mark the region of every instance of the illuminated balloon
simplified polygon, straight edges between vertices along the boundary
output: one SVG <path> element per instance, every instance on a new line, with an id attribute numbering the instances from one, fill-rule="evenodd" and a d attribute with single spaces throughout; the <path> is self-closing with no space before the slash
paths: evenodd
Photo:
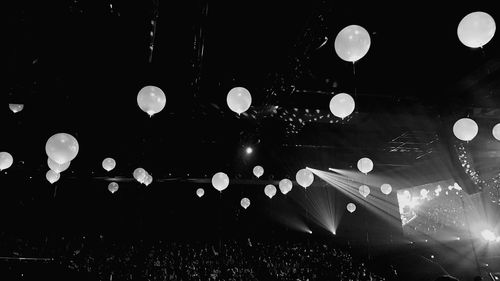
<path id="1" fill-rule="evenodd" d="M 284 178 L 286 179 L 282 179 L 279 183 L 279 188 L 282 193 L 286 195 L 286 194 L 292 190 L 293 184 L 291 180 Z"/>
<path id="2" fill-rule="evenodd" d="M 45 149 L 48 156 L 50 158 L 58 164 L 63 164 L 67 162 L 71 161 L 77 156 L 79 149 L 79 145 L 76 139 L 72 135 L 65 133 L 57 133 L 49 138 L 46 143 Z"/>
<path id="3" fill-rule="evenodd" d="M 453 127 L 453 132 L 455 136 L 459 139 L 463 141 L 469 141 L 471 140 L 477 135 L 478 131 L 478 126 L 475 121 L 469 118 L 462 118 L 455 122 L 455 123 Z"/>
<path id="4" fill-rule="evenodd" d="M 133 176 L 138 182 L 143 183 L 144 183 L 145 179 L 146 179 L 147 173 L 143 168 L 136 168 L 133 173 Z"/>
<path id="5" fill-rule="evenodd" d="M 198 188 L 196 191 L 197 196 L 201 198 L 204 194 L 205 193 L 203 188 Z"/>
<path id="6" fill-rule="evenodd" d="M 351 213 L 353 213 L 356 209 L 356 205 L 352 203 L 348 203 L 347 206 L 347 210 Z"/>
<path id="7" fill-rule="evenodd" d="M 264 173 L 264 171 L 263 167 L 259 166 L 255 166 L 253 169 L 253 174 L 258 178 L 260 178 Z"/>
<path id="8" fill-rule="evenodd" d="M 371 41 L 370 36 L 366 29 L 360 26 L 356 25 L 349 25 L 343 29 L 339 32 L 335 39 L 334 46 L 336 52 L 339 57 L 344 61 L 353 62 L 357 61 L 366 55 L 370 47 Z"/>
<path id="9" fill-rule="evenodd" d="M 460 22 L 457 29 L 457 34 L 460 41 L 466 46 L 472 48 L 476 48 L 481 47 L 488 43 L 493 37 L 496 31 L 496 27 L 494 19 L 487 13 L 478 11 L 469 14 L 464 17 Z"/>
<path id="10" fill-rule="evenodd" d="M 46 179 L 52 184 L 56 182 L 60 179 L 60 174 L 52 170 L 49 170 L 46 174 Z"/>
<path id="11" fill-rule="evenodd" d="M 155 86 L 144 86 L 139 92 L 137 96 L 137 102 L 141 110 L 147 113 L 151 117 L 164 109 L 166 102 L 166 98 L 164 92 L 159 88 Z"/>
<path id="12" fill-rule="evenodd" d="M 246 89 L 242 87 L 236 87 L 232 89 L 228 92 L 227 99 L 227 103 L 230 109 L 238 114 L 240 114 L 248 110 L 251 105 L 252 101 L 252 98 L 250 92 Z"/>
<path id="13" fill-rule="evenodd" d="M 0 171 L 4 170 L 10 167 L 13 163 L 13 158 L 11 154 L 7 152 L 0 152 Z"/>
<path id="14" fill-rule="evenodd" d="M 355 107 L 355 102 L 353 98 L 348 94 L 344 93 L 339 93 L 332 97 L 330 101 L 329 108 L 333 115 L 342 119 L 350 115 L 354 111 Z"/>
<path id="15" fill-rule="evenodd" d="M 112 158 L 105 158 L 102 163 L 102 167 L 108 172 L 114 169 L 116 165 L 116 161 Z"/>
<path id="16" fill-rule="evenodd" d="M 365 157 L 358 160 L 357 165 L 358 170 L 365 174 L 366 174 L 373 170 L 373 163 L 371 159 Z"/>
<path id="17" fill-rule="evenodd" d="M 305 188 L 309 187 L 313 182 L 314 180 L 314 176 L 312 172 L 307 169 L 300 169 L 296 174 L 296 180 L 299 185 Z"/>
<path id="18" fill-rule="evenodd" d="M 366 198 L 370 193 L 370 188 L 366 185 L 361 185 L 359 188 L 359 193 Z"/>
<path id="19" fill-rule="evenodd" d="M 117 190 L 118 192 L 119 187 L 118 183 L 114 182 L 111 182 L 110 184 L 109 182 L 108 189 L 113 195 Z"/>
<path id="20" fill-rule="evenodd" d="M 245 209 L 247 209 L 250 205 L 250 200 L 247 198 L 242 198 L 240 202 L 241 206 Z"/>
<path id="21" fill-rule="evenodd" d="M 269 197 L 271 200 L 276 194 L 277 190 L 275 186 L 270 184 L 265 186 L 264 191 L 265 195 Z"/>
<path id="22" fill-rule="evenodd" d="M 147 186 L 148 186 L 153 182 L 153 178 L 152 175 L 146 173 L 146 175 L 144 179 L 144 182 L 143 183 Z"/>
<path id="23" fill-rule="evenodd" d="M 228 187 L 229 183 L 229 178 L 226 174 L 222 172 L 217 172 L 212 178 L 212 184 L 215 189 L 221 192 L 222 191 Z"/>
<path id="24" fill-rule="evenodd" d="M 389 184 L 385 184 L 387 183 L 381 185 L 381 191 L 382 193 L 387 195 L 391 193 L 392 191 L 392 186 Z"/>
<path id="25" fill-rule="evenodd" d="M 48 157 L 47 162 L 49 168 L 57 173 L 60 173 L 66 170 L 67 170 L 70 165 L 71 162 L 67 162 L 63 164 L 59 164 L 54 161 L 50 158 L 49 159 Z"/>
<path id="26" fill-rule="evenodd" d="M 499 123 L 495 125 L 492 130 L 492 133 L 495 139 L 500 141 L 500 123 Z"/>
<path id="27" fill-rule="evenodd" d="M 10 110 L 14 113 L 17 113 L 23 110 L 24 106 L 23 104 L 9 104 L 9 106 Z"/>

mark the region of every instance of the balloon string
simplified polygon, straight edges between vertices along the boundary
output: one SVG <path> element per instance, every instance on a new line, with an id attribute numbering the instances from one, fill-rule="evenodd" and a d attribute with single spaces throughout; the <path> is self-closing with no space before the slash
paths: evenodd
<path id="1" fill-rule="evenodd" d="M 53 198 L 54 197 L 55 198 L 56 197 L 57 189 L 57 185 L 55 185 L 54 192 Z"/>

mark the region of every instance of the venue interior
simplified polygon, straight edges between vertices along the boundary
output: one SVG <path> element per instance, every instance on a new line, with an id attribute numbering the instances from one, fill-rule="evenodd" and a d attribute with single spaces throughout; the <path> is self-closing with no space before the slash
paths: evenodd
<path id="1" fill-rule="evenodd" d="M 167 280 L 414 281 L 432 281 L 447 274 L 461 280 L 500 280 L 500 39 L 494 22 L 500 22 L 500 10 L 497 3 L 477 1 L 451 3 L 442 7 L 430 2 L 398 3 L 321 0 L 301 1 L 168 1 L 73 0 L 67 1 L 14 1 L 7 6 L 4 61 L 7 71 L 0 96 L 0 222 L 0 280 Z"/>

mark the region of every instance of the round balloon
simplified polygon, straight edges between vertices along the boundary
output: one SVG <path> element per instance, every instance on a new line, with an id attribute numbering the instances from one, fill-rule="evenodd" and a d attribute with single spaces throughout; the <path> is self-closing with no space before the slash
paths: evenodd
<path id="1" fill-rule="evenodd" d="M 357 165 L 358 170 L 366 174 L 373 170 L 373 163 L 371 159 L 365 157 L 358 160 Z"/>
<path id="2" fill-rule="evenodd" d="M 453 132 L 455 136 L 459 139 L 463 141 L 470 141 L 477 135 L 478 131 L 478 126 L 475 121 L 469 118 L 462 118 L 458 120 L 454 124 L 453 128 Z"/>
<path id="3" fill-rule="evenodd" d="M 329 105 L 330 110 L 334 116 L 338 117 L 343 119 L 348 116 L 353 112 L 355 108 L 355 104 L 354 100 L 349 94 L 343 93 L 339 93 L 332 97 L 332 98 Z"/>
<path id="4" fill-rule="evenodd" d="M 314 180 L 314 176 L 312 172 L 307 169 L 300 169 L 296 174 L 296 180 L 299 185 L 305 188 L 309 187 L 313 182 Z"/>
<path id="5" fill-rule="evenodd" d="M 359 193 L 366 198 L 370 193 L 370 188 L 366 185 L 361 185 L 359 188 Z"/>
<path id="6" fill-rule="evenodd" d="M 229 178 L 226 174 L 222 172 L 217 172 L 212 178 L 212 184 L 215 189 L 221 192 L 222 191 L 228 187 L 229 183 Z"/>
<path id="7" fill-rule="evenodd" d="M 108 189 L 113 195 L 117 190 L 118 192 L 119 187 L 118 183 L 114 182 L 111 182 L 110 184 L 109 182 Z"/>
<path id="8" fill-rule="evenodd" d="M 500 141 L 500 123 L 499 123 L 495 125 L 492 130 L 492 133 L 495 139 Z"/>
<path id="9" fill-rule="evenodd" d="M 349 25 L 343 29 L 339 32 L 335 39 L 334 46 L 336 52 L 339 57 L 344 61 L 353 62 L 357 61 L 366 55 L 370 47 L 371 41 L 369 34 L 366 29 L 360 26 L 356 25 Z"/>
<path id="10" fill-rule="evenodd" d="M 116 165 L 116 161 L 112 158 L 105 158 L 102 163 L 102 167 L 108 172 L 114 169 Z"/>
<path id="11" fill-rule="evenodd" d="M 390 194 L 392 191 L 392 186 L 389 184 L 388 184 L 385 183 L 381 185 L 381 192 L 386 195 Z"/>
<path id="12" fill-rule="evenodd" d="M 197 196 L 201 198 L 204 194 L 205 193 L 203 188 L 198 188 L 196 191 Z"/>
<path id="13" fill-rule="evenodd" d="M 66 170 L 67 170 L 70 165 L 71 162 L 67 162 L 63 164 L 59 164 L 55 162 L 55 161 L 48 157 L 47 162 L 49 168 L 57 173 L 60 173 Z"/>
<path id="14" fill-rule="evenodd" d="M 279 183 L 279 188 L 282 193 L 286 195 L 286 194 L 292 190 L 293 184 L 291 180 L 284 178 L 286 179 L 282 179 Z"/>
<path id="15" fill-rule="evenodd" d="M 9 104 L 9 108 L 13 113 L 17 113 L 23 110 L 24 106 L 23 104 Z"/>
<path id="16" fill-rule="evenodd" d="M 60 177 L 60 174 L 52 170 L 49 170 L 46 174 L 46 179 L 52 184 L 58 181 Z"/>
<path id="17" fill-rule="evenodd" d="M 353 213 L 356 209 L 356 205 L 353 203 L 348 203 L 347 206 L 347 210 L 351 213 Z"/>
<path id="18" fill-rule="evenodd" d="M 238 114 L 240 114 L 248 110 L 251 105 L 252 101 L 252 98 L 250 92 L 246 89 L 242 87 L 236 87 L 232 89 L 228 92 L 227 99 L 227 103 L 230 109 Z"/>
<path id="19" fill-rule="evenodd" d="M 0 152 L 0 171 L 4 170 L 10 167 L 13 163 L 13 158 L 11 154 L 7 152 Z"/>
<path id="20" fill-rule="evenodd" d="M 147 173 L 144 179 L 144 185 L 148 186 L 153 182 L 153 178 L 152 175 L 148 174 Z"/>
<path id="21" fill-rule="evenodd" d="M 476 48 L 481 47 L 488 43 L 493 37 L 495 33 L 496 29 L 496 25 L 494 20 L 488 13 L 477 11 L 479 12 L 474 12 L 467 15 L 460 21 L 457 30 L 457 34 L 460 41 L 466 46 L 472 48 Z"/>
<path id="22" fill-rule="evenodd" d="M 139 182 L 143 184 L 147 175 L 147 172 L 142 168 L 136 168 L 133 173 L 133 177 Z"/>
<path id="23" fill-rule="evenodd" d="M 76 139 L 72 135 L 65 133 L 57 133 L 49 138 L 46 143 L 45 149 L 48 156 L 50 158 L 58 164 L 63 164 L 67 162 L 71 161 L 77 156 L 79 149 L 79 145 Z"/>
<path id="24" fill-rule="evenodd" d="M 277 191 L 275 186 L 271 184 L 265 186 L 264 191 L 265 195 L 269 197 L 271 199 L 275 196 Z"/>
<path id="25" fill-rule="evenodd" d="M 247 198 L 242 198 L 240 202 L 241 206 L 245 209 L 247 209 L 250 205 L 250 200 Z"/>
<path id="26" fill-rule="evenodd" d="M 144 86 L 139 92 L 137 96 L 137 103 L 141 110 L 145 112 L 151 117 L 164 109 L 166 102 L 166 98 L 164 92 L 159 88 L 155 86 Z"/>
<path id="27" fill-rule="evenodd" d="M 264 173 L 264 171 L 263 167 L 259 166 L 255 166 L 253 169 L 253 174 L 258 178 L 260 178 Z"/>

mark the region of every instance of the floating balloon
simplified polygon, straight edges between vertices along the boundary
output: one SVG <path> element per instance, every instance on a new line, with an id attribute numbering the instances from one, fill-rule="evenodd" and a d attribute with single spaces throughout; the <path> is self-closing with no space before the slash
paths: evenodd
<path id="1" fill-rule="evenodd" d="M 354 111 L 355 107 L 355 102 L 353 98 L 348 94 L 344 93 L 339 93 L 332 97 L 332 98 L 329 105 L 330 110 L 334 116 L 338 117 L 343 119 L 348 116 Z"/>
<path id="2" fill-rule="evenodd" d="M 481 47 L 488 43 L 493 37 L 496 31 L 496 27 L 494 19 L 488 14 L 484 12 L 474 12 L 465 16 L 460 22 L 457 29 L 457 34 L 460 41 L 466 46 L 472 48 L 476 48 Z"/>
<path id="3" fill-rule="evenodd" d="M 299 185 L 305 188 L 309 187 L 313 182 L 314 180 L 314 176 L 312 172 L 307 169 L 300 169 L 296 174 L 296 180 Z"/>
<path id="4" fill-rule="evenodd" d="M 279 183 L 279 188 L 282 193 L 286 195 L 286 194 L 292 190 L 293 184 L 291 180 L 284 178 L 286 179 L 282 179 Z"/>
<path id="5" fill-rule="evenodd" d="M 166 98 L 164 92 L 160 88 L 153 86 L 144 86 L 139 92 L 137 98 L 137 102 L 141 110 L 147 113 L 151 117 L 164 109 L 166 102 Z"/>
<path id="6" fill-rule="evenodd" d="M 475 121 L 469 118 L 462 118 L 455 122 L 455 123 L 453 127 L 453 132 L 455 136 L 459 139 L 463 141 L 470 141 L 477 135 L 478 131 L 478 126 Z"/>
<path id="7" fill-rule="evenodd" d="M 265 186 L 264 191 L 265 195 L 269 197 L 271 199 L 275 196 L 277 191 L 275 186 L 270 184 Z"/>
<path id="8" fill-rule="evenodd" d="M 205 193 L 203 188 L 198 188 L 196 191 L 197 196 L 201 198 L 204 194 Z"/>
<path id="9" fill-rule="evenodd" d="M 352 203 L 348 203 L 347 206 L 347 210 L 351 213 L 353 213 L 356 209 L 356 205 Z"/>
<path id="10" fill-rule="evenodd" d="M 147 173 L 143 168 L 136 168 L 133 173 L 133 176 L 138 182 L 143 183 L 144 183 L 145 179 L 146 179 Z"/>
<path id="11" fill-rule="evenodd" d="M 52 184 L 56 182 L 60 179 L 60 174 L 52 170 L 49 170 L 46 174 L 46 179 Z"/>
<path id="12" fill-rule="evenodd" d="M 118 183 L 114 182 L 111 182 L 110 184 L 109 182 L 108 189 L 113 195 L 117 190 L 118 192 L 119 187 Z"/>
<path id="13" fill-rule="evenodd" d="M 381 192 L 386 195 L 390 194 L 392 191 L 392 186 L 390 184 L 386 184 L 386 183 L 381 185 Z"/>
<path id="14" fill-rule="evenodd" d="M 356 25 L 349 25 L 343 29 L 339 32 L 335 39 L 334 46 L 336 52 L 339 57 L 344 61 L 353 62 L 357 61 L 366 55 L 370 47 L 371 41 L 370 36 L 366 29 L 360 26 Z"/>
<path id="15" fill-rule="evenodd" d="M 248 110 L 252 102 L 252 100 L 250 92 L 246 89 L 242 87 L 236 87 L 232 89 L 228 92 L 227 99 L 227 103 L 230 109 L 238 114 L 240 114 Z"/>
<path id="16" fill-rule="evenodd" d="M 23 110 L 24 106 L 23 104 L 9 104 L 9 106 L 10 110 L 14 113 L 17 113 Z"/>
<path id="17" fill-rule="evenodd" d="M 229 183 L 229 178 L 226 174 L 222 172 L 217 172 L 212 178 L 212 184 L 215 189 L 221 192 L 222 191 L 228 187 Z"/>
<path id="18" fill-rule="evenodd" d="M 250 200 L 247 198 L 242 198 L 240 203 L 243 208 L 246 209 L 250 206 Z"/>
<path id="19" fill-rule="evenodd" d="M 495 139 L 500 141 L 500 123 L 499 123 L 495 125 L 492 130 L 492 133 Z"/>
<path id="20" fill-rule="evenodd" d="M 361 185 L 359 188 L 359 193 L 366 198 L 370 193 L 370 188 L 366 185 Z"/>
<path id="21" fill-rule="evenodd" d="M 102 163 L 102 167 L 108 172 L 114 169 L 116 165 L 116 161 L 112 158 L 105 158 Z"/>
<path id="22" fill-rule="evenodd" d="M 60 173 L 66 170 L 67 170 L 70 165 L 71 162 L 67 162 L 63 164 L 59 164 L 55 162 L 55 161 L 48 157 L 47 162 L 49 168 L 57 173 Z"/>
<path id="23" fill-rule="evenodd" d="M 365 157 L 358 160 L 357 165 L 358 170 L 365 174 L 366 174 L 373 170 L 373 163 L 371 159 Z"/>
<path id="24" fill-rule="evenodd" d="M 253 169 L 253 174 L 258 178 L 260 178 L 264 173 L 264 171 L 263 167 L 259 166 L 255 166 Z"/>
<path id="25" fill-rule="evenodd" d="M 148 174 L 147 173 L 145 179 L 144 177 L 144 181 L 143 183 L 147 186 L 148 186 L 153 182 L 153 178 L 152 175 Z"/>
<path id="26" fill-rule="evenodd" d="M 7 152 L 0 152 L 0 171 L 4 170 L 10 167 L 13 163 L 13 158 L 11 154 Z"/>
<path id="27" fill-rule="evenodd" d="M 59 164 L 63 164 L 67 162 L 71 161 L 77 156 L 79 149 L 79 145 L 76 139 L 72 135 L 65 133 L 58 133 L 48 138 L 45 148 L 46 152 L 49 158 L 50 158 L 54 161 Z"/>

